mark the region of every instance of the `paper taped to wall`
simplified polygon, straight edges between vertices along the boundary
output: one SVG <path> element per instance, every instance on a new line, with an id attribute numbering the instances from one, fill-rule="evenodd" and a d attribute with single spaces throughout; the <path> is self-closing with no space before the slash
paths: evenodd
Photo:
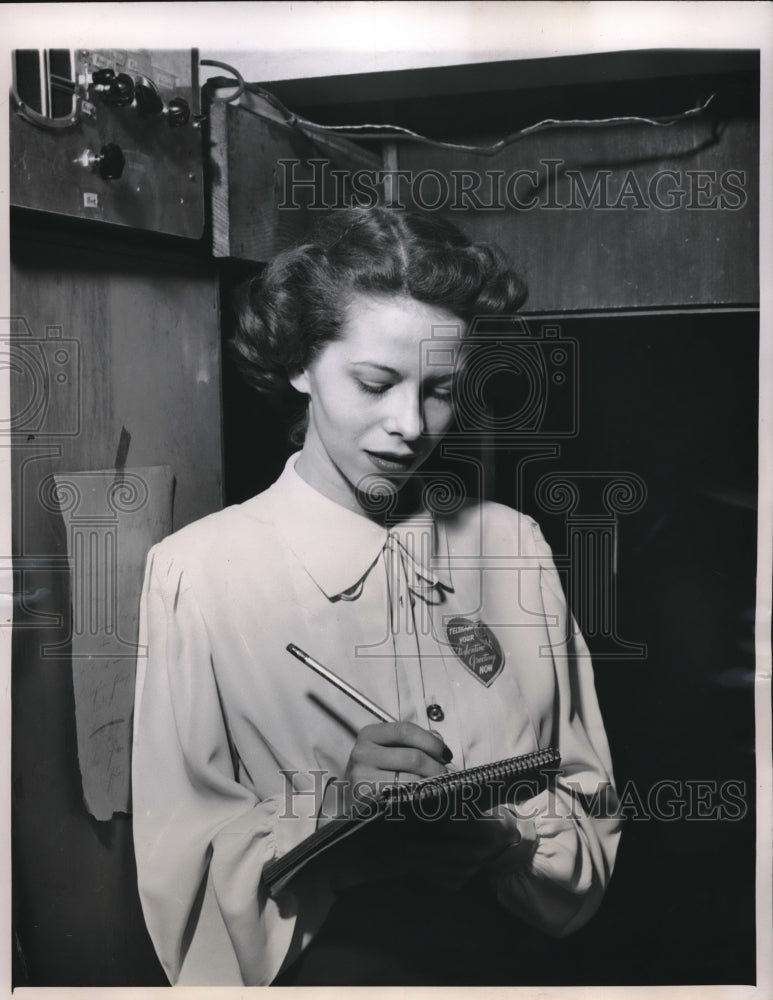
<path id="1" fill-rule="evenodd" d="M 85 804 L 97 820 L 110 820 L 115 812 L 130 812 L 130 758 L 140 596 L 146 555 L 150 547 L 172 530 L 173 474 L 169 465 L 54 474 L 55 500 L 67 529 L 67 545 L 71 571 L 72 661 L 78 752 Z"/>

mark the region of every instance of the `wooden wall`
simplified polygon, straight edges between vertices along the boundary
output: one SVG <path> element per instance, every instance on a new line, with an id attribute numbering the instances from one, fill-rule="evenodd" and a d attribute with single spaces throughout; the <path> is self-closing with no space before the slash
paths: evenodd
<path id="1" fill-rule="evenodd" d="M 664 127 L 636 124 L 581 128 L 558 128 L 528 136 L 493 157 L 402 144 L 398 154 L 399 169 L 410 172 L 419 199 L 442 202 L 438 211 L 476 239 L 496 241 L 513 261 L 529 287 L 528 310 L 537 312 L 643 308 L 686 308 L 709 305 L 750 305 L 759 301 L 757 232 L 759 208 L 757 124 L 743 117 L 716 118 L 708 108 L 706 116 Z M 462 184 L 481 179 L 474 198 L 462 191 Z"/>
<path id="2" fill-rule="evenodd" d="M 758 303 L 759 124 L 759 73 L 757 52 L 667 52 L 609 53 L 605 54 L 311 80 L 282 81 L 263 85 L 300 116 L 322 125 L 377 125 L 347 133 L 364 139 L 343 156 L 340 138 L 315 133 L 316 148 L 298 126 L 276 125 L 278 113 L 253 92 L 242 97 L 242 106 L 220 114 L 217 147 L 241 168 L 214 218 L 215 245 L 229 245 L 225 255 L 260 262 L 280 250 L 309 217 L 344 200 L 334 189 L 332 170 L 341 169 L 364 177 L 372 167 L 356 149 L 382 150 L 382 167 L 401 172 L 390 187 L 384 183 L 371 200 L 426 209 L 450 219 L 475 238 L 498 241 L 525 277 L 530 290 L 527 308 L 536 313 L 751 305 Z M 288 195 L 288 168 L 249 167 L 267 151 L 276 159 L 310 156 L 327 161 L 327 168 L 298 170 L 299 185 Z M 387 144 L 375 137 L 380 123 L 412 130 L 429 141 L 392 134 Z M 490 156 L 462 149 L 497 144 L 501 147 Z M 553 125 L 502 141 L 547 120 Z M 261 238 L 231 238 L 248 228 Z M 319 180 L 318 193 L 303 183 L 313 176 Z M 287 207 L 294 198 L 304 205 L 304 211 Z"/>
<path id="3" fill-rule="evenodd" d="M 12 411 L 15 415 L 14 474 L 14 554 L 18 598 L 13 669 L 13 831 L 17 985 L 125 985 L 165 983 L 146 933 L 137 895 L 129 816 L 121 813 L 105 823 L 92 818 L 84 805 L 76 744 L 70 625 L 71 592 L 64 522 L 41 501 L 40 486 L 51 472 L 171 465 L 175 477 L 174 528 L 221 507 L 220 343 L 217 277 L 211 264 L 180 243 L 159 245 L 146 239 L 116 241 L 90 230 L 83 234 L 51 227 L 28 229 L 15 224 L 12 251 L 12 305 L 18 339 L 49 367 L 40 412 L 28 404 L 36 388 L 30 371 L 19 365 L 12 375 Z M 47 646 L 63 644 L 54 654 Z"/>

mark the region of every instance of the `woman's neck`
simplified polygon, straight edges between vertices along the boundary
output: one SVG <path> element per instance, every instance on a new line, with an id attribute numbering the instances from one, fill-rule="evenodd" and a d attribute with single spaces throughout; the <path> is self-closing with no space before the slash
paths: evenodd
<path id="1" fill-rule="evenodd" d="M 416 511 L 419 497 L 415 477 L 408 481 L 404 486 L 389 493 L 376 491 L 370 492 L 357 490 L 329 460 L 320 461 L 313 448 L 305 444 L 295 463 L 295 470 L 306 483 L 324 496 L 343 507 L 380 525 L 384 525 L 387 520 L 393 522 L 404 519 Z"/>

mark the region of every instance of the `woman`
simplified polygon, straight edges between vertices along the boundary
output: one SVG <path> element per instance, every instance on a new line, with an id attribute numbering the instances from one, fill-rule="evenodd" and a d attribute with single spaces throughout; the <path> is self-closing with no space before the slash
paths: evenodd
<path id="1" fill-rule="evenodd" d="M 135 840 L 141 898 L 154 945 L 171 981 L 205 984 L 523 982 L 512 956 L 533 927 L 557 937 L 583 925 L 596 910 L 611 872 L 618 836 L 616 820 L 595 815 L 587 803 L 612 788 L 611 767 L 586 648 L 573 626 L 548 548 L 535 522 L 506 507 L 441 495 L 439 507 L 419 469 L 453 421 L 454 380 L 463 364 L 464 334 L 474 316 L 510 314 L 523 298 L 523 286 L 496 254 L 436 219 L 378 208 L 334 213 L 310 241 L 281 255 L 241 292 L 236 346 L 249 379 L 262 390 L 290 386 L 308 399 L 304 443 L 273 487 L 249 501 L 205 518 L 161 542 L 149 555 L 141 617 L 148 654 L 138 671 L 133 769 Z M 391 856 L 361 857 L 354 847 L 343 866 L 311 869 L 272 900 L 261 883 L 261 870 L 332 817 L 349 810 L 363 784 L 422 778 L 519 754 L 557 744 L 564 772 L 554 786 L 518 806 L 504 805 L 477 822 L 443 826 L 427 845 L 407 838 Z M 399 721 L 381 722 L 287 653 L 288 642 L 299 645 Z M 452 619 L 480 628 L 493 652 L 482 666 L 453 640 Z"/>

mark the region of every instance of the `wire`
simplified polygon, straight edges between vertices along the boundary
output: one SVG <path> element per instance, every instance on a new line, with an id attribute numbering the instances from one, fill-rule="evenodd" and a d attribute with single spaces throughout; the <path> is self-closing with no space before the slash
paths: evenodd
<path id="1" fill-rule="evenodd" d="M 233 67 L 221 61 L 206 59 L 201 59 L 198 65 L 215 67 L 223 69 L 229 72 L 235 77 L 236 83 L 236 88 L 233 93 L 223 97 L 215 95 L 210 98 L 211 103 L 229 103 L 238 99 L 242 94 L 246 87 L 245 81 L 240 73 Z"/>
<path id="2" fill-rule="evenodd" d="M 275 95 L 258 87 L 250 87 L 250 91 L 266 100 L 286 117 L 288 125 L 296 126 L 305 133 L 355 134 L 358 139 L 373 139 L 386 138 L 419 142 L 438 148 L 469 152 L 487 156 L 493 156 L 512 143 L 532 134 L 554 128 L 567 127 L 591 128 L 608 125 L 631 124 L 645 124 L 658 127 L 670 127 L 678 122 L 701 115 L 717 97 L 716 93 L 711 94 L 703 103 L 674 115 L 657 117 L 621 116 L 596 119 L 545 119 L 535 124 L 509 134 L 491 145 L 473 145 L 434 140 L 402 126 L 386 124 L 323 125 L 309 120 L 289 110 Z"/>

